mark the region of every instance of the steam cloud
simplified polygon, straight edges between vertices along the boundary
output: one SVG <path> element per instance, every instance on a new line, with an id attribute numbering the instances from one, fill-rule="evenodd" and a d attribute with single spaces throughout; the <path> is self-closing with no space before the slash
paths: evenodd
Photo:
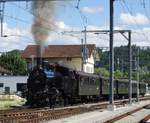
<path id="1" fill-rule="evenodd" d="M 54 17 L 55 7 L 54 2 L 50 1 L 40 0 L 42 1 L 36 1 L 36 0 L 32 2 L 32 12 L 34 15 L 34 17 L 31 32 L 32 30 L 33 37 L 36 43 L 37 44 L 41 46 L 45 45 L 46 41 L 48 37 L 49 33 L 54 26 Z"/>

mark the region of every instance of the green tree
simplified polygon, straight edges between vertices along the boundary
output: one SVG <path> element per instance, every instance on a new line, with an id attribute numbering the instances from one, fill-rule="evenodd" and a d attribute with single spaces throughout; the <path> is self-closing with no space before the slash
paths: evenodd
<path id="1" fill-rule="evenodd" d="M 13 52 L 9 52 L 3 53 L 0 57 L 0 65 L 4 67 L 4 68 L 9 70 L 15 75 L 26 74 L 26 64 L 27 66 L 25 59 L 24 61 L 21 57 L 21 53 L 19 51 L 15 50 L 11 51 Z"/>
<path id="2" fill-rule="evenodd" d="M 120 70 L 116 70 L 114 73 L 115 78 L 119 78 L 123 77 L 123 74 Z"/>
<path id="3" fill-rule="evenodd" d="M 119 74 L 123 74 L 122 76 L 123 78 L 127 78 L 128 77 L 129 61 L 128 46 L 121 46 L 119 47 L 115 47 L 114 50 L 114 70 L 115 70 L 114 74 L 118 74 L 114 76 L 116 77 L 120 77 L 121 75 Z M 140 81 L 150 81 L 150 61 L 150 48 L 140 48 L 139 55 L 139 66 L 142 72 L 140 72 Z M 109 51 L 104 51 L 99 49 L 98 51 L 100 58 L 100 60 L 98 64 L 99 65 L 98 67 L 104 68 L 108 70 L 109 70 Z M 135 70 L 137 69 L 137 65 L 136 62 L 138 54 L 137 55 L 138 47 L 135 45 L 133 45 L 132 48 L 133 63 L 132 61 L 133 68 L 131 69 Z M 137 78 L 136 71 L 134 71 L 133 74 L 133 80 L 136 80 Z M 119 72 L 120 70 L 121 72 L 121 73 Z"/>
<path id="4" fill-rule="evenodd" d="M 105 77 L 109 77 L 109 71 L 105 68 L 95 68 L 95 74 L 97 74 Z"/>

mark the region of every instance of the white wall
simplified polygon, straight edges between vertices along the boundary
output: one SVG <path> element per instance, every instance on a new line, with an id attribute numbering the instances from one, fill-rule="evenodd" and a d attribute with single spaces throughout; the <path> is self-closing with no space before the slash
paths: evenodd
<path id="1" fill-rule="evenodd" d="M 81 58 L 72 58 L 70 61 L 65 58 L 56 58 L 54 59 L 49 59 L 47 60 L 51 63 L 55 63 L 56 62 L 60 64 L 61 65 L 71 68 L 76 70 L 81 71 L 82 67 L 82 62 Z"/>
<path id="2" fill-rule="evenodd" d="M 27 83 L 27 77 L 29 76 L 0 76 L 0 83 L 4 83 L 4 86 L 1 88 L 0 86 L 0 93 L 4 92 L 5 90 L 4 91 L 5 87 L 10 87 L 10 92 L 16 92 L 17 88 L 16 89 L 17 85 L 15 84 L 20 83 Z"/>
<path id="3" fill-rule="evenodd" d="M 57 63 L 55 62 L 59 63 L 59 64 L 64 66 L 67 67 L 71 68 L 75 70 L 80 71 L 82 70 L 82 58 L 71 58 L 71 60 L 67 60 L 67 58 L 52 58 L 48 59 L 43 59 L 50 62 L 48 63 Z M 84 72 L 90 73 L 94 73 L 94 59 L 92 54 L 89 59 L 88 57 L 87 61 L 86 59 L 86 64 L 83 65 L 83 68 Z M 28 58 L 29 62 L 30 65 L 28 66 L 31 66 L 31 59 L 29 60 Z M 34 61 L 35 63 L 35 60 Z"/>
<path id="4" fill-rule="evenodd" d="M 90 73 L 94 73 L 94 59 L 92 54 L 89 59 L 88 57 L 87 61 L 86 59 L 86 64 L 84 64 L 84 72 Z"/>

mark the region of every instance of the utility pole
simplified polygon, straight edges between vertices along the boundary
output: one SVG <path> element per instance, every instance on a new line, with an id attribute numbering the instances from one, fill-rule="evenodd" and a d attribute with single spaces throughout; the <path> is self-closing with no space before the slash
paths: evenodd
<path id="1" fill-rule="evenodd" d="M 81 52 L 82 50 L 82 61 L 81 70 L 84 71 L 84 46 L 83 39 L 81 39 L 82 48 Z"/>
<path id="2" fill-rule="evenodd" d="M 113 110 L 114 110 L 114 53 L 113 42 L 114 36 L 113 38 L 114 33 L 113 35 L 114 31 L 114 24 L 113 20 L 114 14 L 114 1 L 116 0 L 110 0 L 110 32 L 109 34 L 110 38 L 109 36 L 110 40 L 110 56 L 109 60 L 110 64 L 109 69 L 110 74 L 109 77 L 109 84 L 110 82 L 109 86 L 110 84 L 109 89 L 109 99 L 110 109 Z"/>
<path id="3" fill-rule="evenodd" d="M 0 16 L 1 28 L 1 37 L 3 37 L 3 25 L 4 13 L 4 9 L 5 5 L 4 7 L 5 3 L 6 2 L 0 2 Z"/>
<path id="4" fill-rule="evenodd" d="M 86 47 L 87 39 L 87 31 L 86 33 L 87 29 L 85 25 L 84 29 L 84 33 L 85 45 Z"/>
<path id="5" fill-rule="evenodd" d="M 131 32 L 130 30 L 128 34 L 129 40 L 129 45 L 128 43 L 129 49 L 129 104 L 132 104 L 132 52 L 131 39 Z"/>
<path id="6" fill-rule="evenodd" d="M 140 47 L 138 47 L 137 52 L 137 102 L 139 102 L 139 57 L 140 51 Z"/>
<path id="7" fill-rule="evenodd" d="M 87 48 L 86 43 L 87 39 L 86 26 L 84 28 L 84 39 L 85 40 L 81 39 L 82 45 L 82 63 L 81 68 L 83 72 L 84 70 L 84 64 L 86 63 L 87 55 Z"/>
<path id="8" fill-rule="evenodd" d="M 120 60 L 118 56 L 117 61 L 117 69 L 120 70 Z"/>
<path id="9" fill-rule="evenodd" d="M 123 78 L 124 74 L 124 63 L 123 58 L 122 56 L 121 63 L 121 72 L 123 73 L 122 76 Z"/>
<path id="10" fill-rule="evenodd" d="M 31 70 L 33 70 L 34 66 L 34 57 L 36 56 L 32 55 L 30 56 L 31 60 Z"/>
<path id="11" fill-rule="evenodd" d="M 88 55 L 87 52 L 87 31 L 86 33 L 87 29 L 85 25 L 84 30 L 84 64 L 86 64 L 87 56 Z"/>

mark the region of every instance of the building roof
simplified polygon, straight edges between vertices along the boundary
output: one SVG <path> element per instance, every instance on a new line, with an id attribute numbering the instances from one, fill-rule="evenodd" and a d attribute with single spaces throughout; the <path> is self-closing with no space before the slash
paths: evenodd
<path id="1" fill-rule="evenodd" d="M 80 45 L 49 45 L 45 47 L 44 47 L 42 51 L 42 58 L 69 58 L 67 57 L 72 58 L 81 58 L 82 56 L 82 52 L 81 54 L 82 48 L 84 46 Z M 31 57 L 37 58 L 37 55 L 39 58 L 39 55 L 36 54 L 38 54 L 37 52 L 40 47 L 39 45 L 28 45 L 27 47 L 22 54 L 22 57 L 26 59 L 29 58 L 33 58 Z M 95 48 L 95 45 L 93 44 L 87 44 L 87 47 L 89 51 L 89 54 L 90 56 Z"/>

